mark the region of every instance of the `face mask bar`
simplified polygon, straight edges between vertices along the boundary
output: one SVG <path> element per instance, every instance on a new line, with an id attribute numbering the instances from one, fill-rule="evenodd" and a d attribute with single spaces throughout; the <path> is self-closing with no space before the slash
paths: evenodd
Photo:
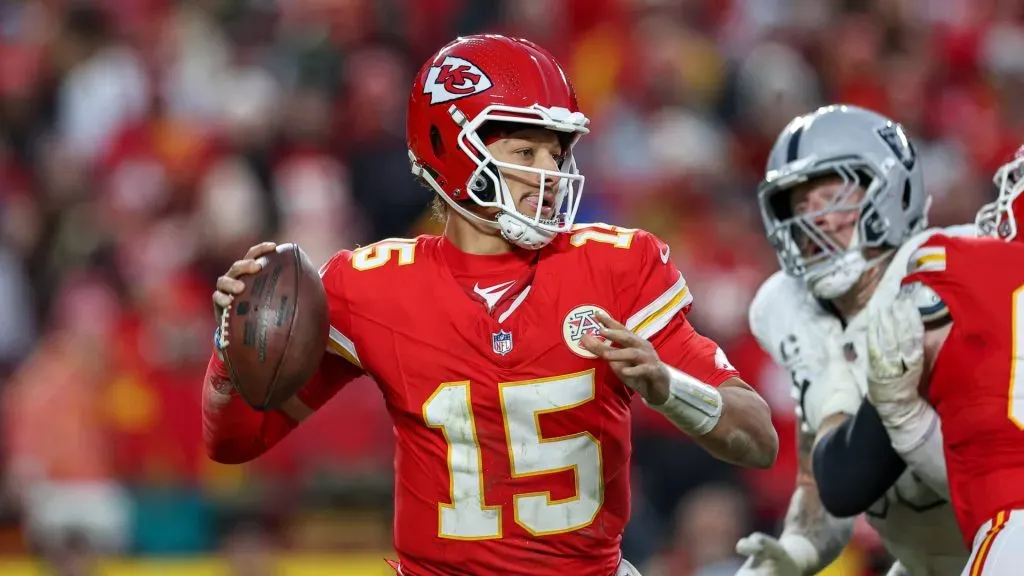
<path id="1" fill-rule="evenodd" d="M 454 119 L 463 126 L 457 141 L 459 148 L 478 165 L 466 186 L 467 195 L 478 205 L 485 208 L 496 208 L 525 225 L 549 233 L 567 232 L 571 229 L 579 206 L 585 179 L 580 173 L 572 152 L 574 146 L 581 136 L 588 133 L 588 120 L 582 113 L 556 108 L 545 108 L 537 105 L 527 108 L 493 105 L 486 108 L 471 122 L 465 122 L 465 117 L 453 106 L 450 110 Z M 513 164 L 495 159 L 477 133 L 478 128 L 487 121 L 507 122 L 536 126 L 573 135 L 558 170 L 541 169 Z M 533 214 L 522 214 L 501 175 L 501 170 L 538 175 L 540 179 L 538 187 L 538 206 Z M 551 203 L 544 200 L 548 193 L 544 190 L 550 178 L 556 180 Z M 488 182 L 495 193 L 493 199 L 482 198 L 480 194 L 488 189 Z M 551 217 L 545 218 L 542 209 L 547 206 L 553 207 Z"/>
<path id="2" fill-rule="evenodd" d="M 783 180 L 783 185 L 765 185 L 759 193 L 759 202 L 770 242 L 778 255 L 782 268 L 791 276 L 804 277 L 816 270 L 830 265 L 849 251 L 880 245 L 882 241 L 870 239 L 884 237 L 884 220 L 878 217 L 877 210 L 872 201 L 875 192 L 886 185 L 885 180 L 876 174 L 868 165 L 861 162 L 846 161 L 820 167 L 796 178 L 789 176 Z M 841 188 L 823 209 L 800 215 L 789 215 L 789 194 L 797 185 L 829 176 L 838 176 L 841 180 Z M 847 247 L 841 246 L 817 223 L 829 215 L 854 211 L 858 216 L 853 242 Z M 855 203 L 851 200 L 861 188 L 865 191 L 863 198 Z M 781 217 L 777 208 L 780 202 L 785 202 L 786 208 Z"/>
<path id="3" fill-rule="evenodd" d="M 1008 241 L 1016 238 L 1018 230 L 1013 208 L 1014 204 L 1024 191 L 1024 157 L 1019 157 L 999 168 L 993 178 L 993 182 L 999 190 L 999 194 L 996 200 L 983 206 L 978 212 L 975 222 L 981 235 L 1003 239 Z"/>

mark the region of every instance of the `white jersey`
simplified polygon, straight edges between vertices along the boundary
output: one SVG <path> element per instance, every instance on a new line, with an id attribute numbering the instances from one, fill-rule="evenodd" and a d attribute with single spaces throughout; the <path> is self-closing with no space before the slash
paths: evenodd
<path id="1" fill-rule="evenodd" d="M 862 311 L 845 325 L 810 294 L 802 281 L 778 271 L 761 286 L 750 307 L 750 326 L 761 347 L 779 364 L 791 370 L 798 417 L 803 433 L 815 434 L 824 419 L 836 413 L 855 414 L 867 393 L 868 360 L 866 351 L 867 313 Z M 888 492 L 867 511 L 869 523 L 878 531 L 887 549 L 914 575 L 955 575 L 960 573 L 968 557 L 950 504 L 917 478 L 909 468 Z M 891 303 L 899 292 L 910 254 L 929 237 L 937 232 L 960 236 L 976 234 L 974 226 L 958 226 L 944 229 L 929 229 L 911 238 L 897 251 L 867 305 L 867 309 Z"/>

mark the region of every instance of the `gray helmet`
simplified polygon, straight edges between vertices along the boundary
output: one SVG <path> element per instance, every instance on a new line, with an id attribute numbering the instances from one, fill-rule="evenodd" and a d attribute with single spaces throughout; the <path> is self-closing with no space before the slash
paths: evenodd
<path id="1" fill-rule="evenodd" d="M 921 163 L 910 140 L 901 126 L 874 112 L 854 106 L 830 105 L 794 119 L 780 134 L 769 155 L 765 177 L 759 187 L 758 198 L 768 238 L 778 255 L 782 268 L 789 274 L 810 281 L 815 277 L 834 273 L 837 267 L 858 268 L 848 264 L 860 257 L 861 269 L 848 271 L 859 277 L 867 265 L 863 259 L 863 248 L 894 248 L 928 225 L 926 215 L 928 200 L 924 190 Z M 794 186 L 824 176 L 840 177 L 845 185 L 825 209 L 800 216 L 792 214 L 788 193 Z M 824 214 L 854 209 L 860 212 L 854 242 L 848 247 L 839 247 L 816 223 Z M 813 255 L 805 256 L 800 247 L 809 240 L 818 247 Z M 850 196 L 859 188 L 866 191 L 859 203 L 850 203 Z M 828 299 L 839 294 L 817 294 Z M 857 280 L 853 277 L 846 290 Z"/>

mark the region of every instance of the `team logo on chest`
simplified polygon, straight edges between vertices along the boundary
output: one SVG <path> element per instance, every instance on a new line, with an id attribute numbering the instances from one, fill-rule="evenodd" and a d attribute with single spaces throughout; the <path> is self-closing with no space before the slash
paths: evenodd
<path id="1" fill-rule="evenodd" d="M 582 305 L 575 308 L 568 313 L 563 322 L 563 337 L 568 348 L 574 353 L 584 358 L 596 358 L 596 356 L 579 345 L 583 336 L 589 333 L 597 336 L 601 326 L 594 315 L 599 312 L 607 314 L 603 309 L 593 305 Z"/>
<path id="2" fill-rule="evenodd" d="M 492 334 L 492 348 L 495 353 L 503 356 L 512 351 L 513 347 L 512 333 L 503 329 L 498 332 Z"/>

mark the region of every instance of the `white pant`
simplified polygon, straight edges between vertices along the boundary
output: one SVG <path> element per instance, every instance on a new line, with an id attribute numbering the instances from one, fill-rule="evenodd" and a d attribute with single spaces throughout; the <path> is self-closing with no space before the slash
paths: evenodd
<path id="1" fill-rule="evenodd" d="M 1024 573 L 1024 510 L 1015 510 L 1007 512 L 1000 512 L 997 516 L 980 527 L 975 536 L 969 561 L 960 576 L 1017 576 Z"/>
<path id="2" fill-rule="evenodd" d="M 617 571 L 616 576 L 642 576 L 636 568 L 630 563 L 626 560 L 622 559 L 619 566 Z"/>

